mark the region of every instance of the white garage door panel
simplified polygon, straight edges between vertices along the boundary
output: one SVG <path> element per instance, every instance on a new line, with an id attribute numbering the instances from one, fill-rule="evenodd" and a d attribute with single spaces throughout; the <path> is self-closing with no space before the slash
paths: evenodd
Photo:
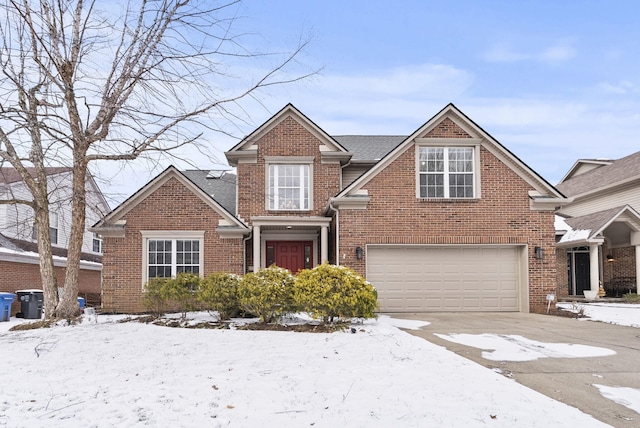
<path id="1" fill-rule="evenodd" d="M 453 246 L 368 246 L 367 251 L 367 279 L 377 288 L 382 311 L 394 312 L 447 311 L 519 311 L 519 281 L 518 248 L 514 246 L 507 247 L 479 246 L 475 247 Z"/>

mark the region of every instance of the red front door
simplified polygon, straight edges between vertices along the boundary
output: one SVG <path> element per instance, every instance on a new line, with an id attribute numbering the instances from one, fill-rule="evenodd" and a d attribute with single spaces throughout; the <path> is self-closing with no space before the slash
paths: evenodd
<path id="1" fill-rule="evenodd" d="M 267 266 L 276 265 L 280 267 L 288 269 L 294 274 L 303 269 L 313 267 L 312 260 L 313 260 L 312 241 L 266 241 L 266 262 Z"/>

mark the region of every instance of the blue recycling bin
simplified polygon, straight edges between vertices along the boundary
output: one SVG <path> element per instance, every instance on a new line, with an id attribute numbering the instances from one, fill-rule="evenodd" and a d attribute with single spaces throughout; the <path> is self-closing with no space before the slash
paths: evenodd
<path id="1" fill-rule="evenodd" d="M 11 293 L 4 292 L 0 292 L 0 322 L 8 321 L 10 320 L 12 303 L 16 297 L 15 294 Z"/>
<path id="2" fill-rule="evenodd" d="M 77 299 L 79 306 L 80 310 L 83 311 L 85 307 L 85 299 L 82 297 L 77 297 Z"/>

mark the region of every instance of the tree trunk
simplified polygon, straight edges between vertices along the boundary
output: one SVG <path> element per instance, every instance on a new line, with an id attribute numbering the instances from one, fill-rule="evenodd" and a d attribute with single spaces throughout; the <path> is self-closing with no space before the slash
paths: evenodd
<path id="1" fill-rule="evenodd" d="M 57 317 L 64 318 L 70 318 L 79 314 L 79 306 L 77 300 L 79 285 L 79 277 L 81 256 L 85 226 L 86 200 L 86 177 L 87 169 L 86 164 L 83 160 L 79 160 L 74 166 L 72 184 L 72 195 L 71 207 L 72 213 L 71 228 L 67 256 L 67 265 L 62 296 L 56 310 Z"/>
<path id="2" fill-rule="evenodd" d="M 48 207 L 48 202 L 44 200 L 44 208 L 41 203 L 34 206 L 35 216 L 35 223 L 37 231 L 37 237 L 41 278 L 44 295 L 44 308 L 45 318 L 50 319 L 55 318 L 55 309 L 58 304 L 58 289 L 52 253 Z"/>

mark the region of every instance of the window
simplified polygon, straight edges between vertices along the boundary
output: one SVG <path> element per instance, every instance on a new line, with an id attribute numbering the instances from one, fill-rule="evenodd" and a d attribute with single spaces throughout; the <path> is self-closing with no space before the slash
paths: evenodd
<path id="1" fill-rule="evenodd" d="M 50 226 L 49 230 L 51 242 L 53 244 L 58 244 L 58 217 L 56 213 L 49 213 L 49 218 Z M 32 231 L 32 240 L 37 241 L 37 227 L 34 223 Z"/>
<path id="2" fill-rule="evenodd" d="M 474 183 L 474 147 L 419 147 L 419 197 L 424 198 L 475 198 Z"/>
<path id="3" fill-rule="evenodd" d="M 268 169 L 269 197 L 268 208 L 271 210 L 310 210 L 310 166 L 297 164 L 271 164 Z"/>
<path id="4" fill-rule="evenodd" d="M 174 277 L 180 273 L 189 273 L 200 274 L 201 268 L 201 241 L 197 239 L 147 239 L 147 278 L 160 278 Z"/>
<path id="5" fill-rule="evenodd" d="M 94 232 L 93 237 L 92 244 L 92 248 L 93 252 L 98 253 L 102 253 L 102 240 L 100 236 Z"/>

